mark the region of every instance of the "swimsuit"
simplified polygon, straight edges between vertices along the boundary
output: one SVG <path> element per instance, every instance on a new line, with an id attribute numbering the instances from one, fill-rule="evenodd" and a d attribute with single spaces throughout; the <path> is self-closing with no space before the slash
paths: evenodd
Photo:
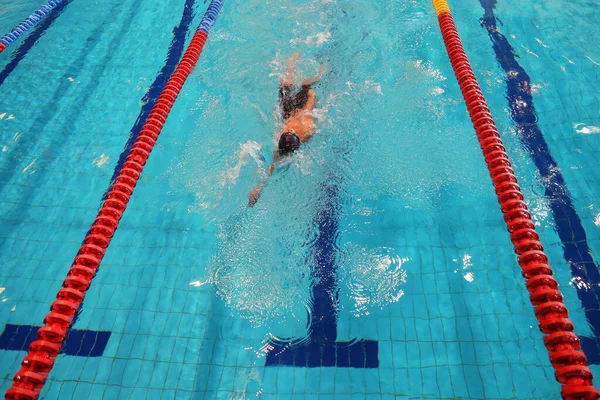
<path id="1" fill-rule="evenodd" d="M 304 108 L 308 100 L 308 95 L 311 85 L 302 85 L 300 91 L 294 95 L 292 85 L 281 85 L 279 91 L 279 101 L 281 105 L 282 111 L 282 115 L 284 120 L 289 118 L 294 111 Z"/>

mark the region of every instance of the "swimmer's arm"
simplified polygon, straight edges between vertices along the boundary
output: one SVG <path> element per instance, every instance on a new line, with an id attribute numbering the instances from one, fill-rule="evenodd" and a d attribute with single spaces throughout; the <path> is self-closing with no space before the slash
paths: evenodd
<path id="1" fill-rule="evenodd" d="M 276 151 L 274 154 L 274 160 L 270 166 L 268 172 L 268 174 L 262 182 L 250 193 L 249 198 L 249 206 L 252 207 L 254 206 L 260 197 L 263 189 L 267 182 L 269 178 L 273 173 L 275 168 L 276 163 L 279 161 L 279 155 Z"/>
<path id="2" fill-rule="evenodd" d="M 274 151 L 273 156 L 273 161 L 270 166 L 268 172 L 268 176 L 271 176 L 273 173 L 277 162 L 279 162 L 280 158 L 278 151 Z M 267 178 L 268 180 L 268 177 Z M 265 181 L 266 183 L 266 180 Z"/>
<path id="3" fill-rule="evenodd" d="M 249 198 L 248 207 L 253 207 L 256 203 L 260 197 L 264 184 L 260 184 L 250 193 Z"/>
<path id="4" fill-rule="evenodd" d="M 315 84 L 320 81 L 327 68 L 324 64 L 320 68 L 318 73 L 314 76 L 303 81 L 302 84 L 304 86 L 311 86 Z"/>

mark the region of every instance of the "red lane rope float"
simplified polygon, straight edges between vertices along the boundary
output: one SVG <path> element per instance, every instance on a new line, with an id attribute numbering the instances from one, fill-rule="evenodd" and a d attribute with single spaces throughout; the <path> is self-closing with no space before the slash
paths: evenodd
<path id="1" fill-rule="evenodd" d="M 439 23 L 446 48 L 482 149 L 515 251 L 518 255 L 518 259 L 541 331 L 546 335 L 544 339 L 557 380 L 562 386 L 561 394 L 565 400 L 595 400 L 600 398 L 600 392 L 593 385 L 593 377 L 581 348 L 578 336 L 573 332 L 574 328 L 573 324 L 568 318 L 568 312 L 562 300 L 562 295 L 558 290 L 558 283 L 552 276 L 553 272 L 536 231 L 507 154 L 488 107 L 466 55 L 448 6 L 445 0 L 433 0 Z"/>
<path id="2" fill-rule="evenodd" d="M 48 374 L 51 370 L 75 315 L 80 306 L 103 257 L 136 185 L 141 173 L 173 105 L 184 83 L 196 64 L 208 36 L 206 31 L 198 29 L 175 71 L 164 88 L 132 148 L 120 172 L 111 187 L 104 202 L 79 251 L 57 296 L 44 320 L 44 325 L 38 330 L 37 340 L 32 343 L 19 371 L 13 379 L 13 387 L 6 392 L 5 399 L 18 400 L 31 400 L 37 398 Z"/>

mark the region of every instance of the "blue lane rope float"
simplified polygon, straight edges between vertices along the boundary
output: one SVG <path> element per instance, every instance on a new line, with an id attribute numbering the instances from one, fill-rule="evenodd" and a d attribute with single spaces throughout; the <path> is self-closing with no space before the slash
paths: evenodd
<path id="1" fill-rule="evenodd" d="M 26 33 L 30 29 L 34 27 L 37 23 L 49 15 L 57 6 L 61 4 L 63 0 L 49 0 L 48 2 L 33 13 L 10 32 L 0 39 L 0 53 L 6 49 L 11 44 Z"/>
<path id="2" fill-rule="evenodd" d="M 219 13 L 220 13 L 223 4 L 223 0 L 213 0 L 209 6 L 201 21 L 201 22 L 197 30 L 202 31 L 208 34 L 215 22 Z"/>
<path id="3" fill-rule="evenodd" d="M 39 23 L 31 32 L 19 45 L 12 54 L 10 62 L 0 71 L 0 85 L 2 85 L 7 78 L 27 55 L 29 51 L 35 46 L 38 41 L 52 25 L 70 3 L 73 0 L 63 0 L 48 17 Z M 0 43 L 0 48 L 5 48 L 4 44 Z"/>

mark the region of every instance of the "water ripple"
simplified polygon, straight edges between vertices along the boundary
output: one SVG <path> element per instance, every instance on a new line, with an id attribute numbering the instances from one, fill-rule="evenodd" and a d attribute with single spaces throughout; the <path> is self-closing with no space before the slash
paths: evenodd
<path id="1" fill-rule="evenodd" d="M 345 246 L 341 263 L 341 269 L 354 306 L 352 313 L 356 316 L 368 315 L 371 308 L 376 307 L 380 308 L 399 301 L 403 294 L 402 285 L 406 282 L 407 274 L 403 266 L 409 259 L 398 256 L 392 248 L 382 247 L 371 249 L 351 243 Z"/>

